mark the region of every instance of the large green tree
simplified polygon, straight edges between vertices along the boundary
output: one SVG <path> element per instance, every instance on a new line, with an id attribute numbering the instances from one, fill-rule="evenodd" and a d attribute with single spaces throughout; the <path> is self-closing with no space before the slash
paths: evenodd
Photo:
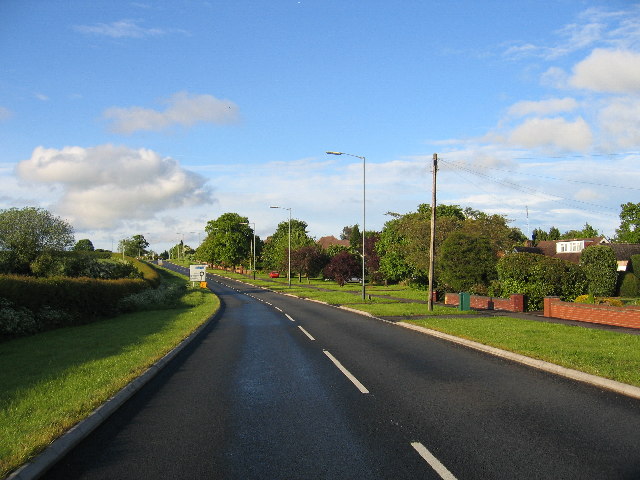
<path id="1" fill-rule="evenodd" d="M 584 229 L 580 230 L 570 230 L 561 235 L 561 240 L 565 240 L 587 238 L 593 238 L 601 236 L 598 230 L 591 226 L 589 223 L 585 223 Z"/>
<path id="2" fill-rule="evenodd" d="M 222 215 L 214 220 L 210 220 L 205 228 L 207 236 L 196 251 L 197 257 L 201 260 L 226 266 L 234 266 L 242 264 L 248 265 L 251 255 L 251 245 L 254 233 L 248 222 L 248 218 L 235 213 L 229 212 Z"/>
<path id="3" fill-rule="evenodd" d="M 394 218 L 386 223 L 380 235 L 377 248 L 380 258 L 380 270 L 387 280 L 394 281 L 408 279 L 420 284 L 426 283 L 428 276 L 431 227 L 431 209 L 429 205 L 420 204 L 417 211 L 403 215 L 393 214 Z M 510 227 L 508 219 L 501 215 L 489 215 L 473 209 L 462 209 L 456 205 L 437 205 L 436 210 L 435 244 L 436 248 L 436 275 L 438 275 L 438 261 L 441 244 L 454 232 L 460 231 L 473 237 L 483 237 L 488 239 L 495 254 L 499 252 L 510 251 L 514 245 L 521 244 L 525 237 L 519 229 Z"/>
<path id="4" fill-rule="evenodd" d="M 480 236 L 458 231 L 449 235 L 442 244 L 438 263 L 439 271 L 439 283 L 445 290 L 454 292 L 469 291 L 473 293 L 486 294 L 488 285 L 497 278 L 496 265 L 498 259 L 495 250 L 488 237 Z"/>
<path id="5" fill-rule="evenodd" d="M 264 266 L 269 269 L 286 270 L 288 266 L 289 228 L 289 219 L 278 224 L 276 231 L 273 235 L 266 240 L 262 249 L 261 259 Z M 308 235 L 307 227 L 307 223 L 301 220 L 295 219 L 291 219 L 291 250 L 293 251 L 302 247 L 316 244 L 314 239 Z"/>
<path id="6" fill-rule="evenodd" d="M 90 239 L 82 239 L 77 241 L 73 248 L 74 251 L 94 251 L 95 249 L 93 244 Z"/>
<path id="7" fill-rule="evenodd" d="M 119 242 L 119 251 L 124 253 L 124 255 L 135 257 L 144 256 L 147 252 L 147 248 L 149 247 L 149 243 L 142 234 L 136 234 L 129 238 L 124 239 Z"/>
<path id="8" fill-rule="evenodd" d="M 13 208 L 0 211 L 0 270 L 6 272 L 26 274 L 32 273 L 31 264 L 37 263 L 48 262 L 51 257 L 70 248 L 74 242 L 73 228 L 69 223 L 44 209 L 33 207 Z M 36 262 L 39 257 L 43 257 L 41 262 Z"/>
<path id="9" fill-rule="evenodd" d="M 640 203 L 635 203 L 629 202 L 621 205 L 621 212 L 619 216 L 621 222 L 619 227 L 616 231 L 616 241 L 623 243 L 640 243 Z"/>

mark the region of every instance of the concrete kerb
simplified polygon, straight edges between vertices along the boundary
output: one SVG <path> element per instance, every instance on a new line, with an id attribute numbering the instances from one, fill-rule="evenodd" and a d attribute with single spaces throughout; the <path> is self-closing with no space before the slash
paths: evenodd
<path id="1" fill-rule="evenodd" d="M 387 323 L 416 331 L 499 357 L 567 378 L 578 381 L 633 398 L 640 399 L 640 387 L 635 386 L 564 367 L 541 360 L 529 357 L 493 347 L 476 342 L 405 322 L 392 322 L 375 316 L 370 313 L 348 307 L 332 305 L 319 300 L 303 298 L 305 300 L 327 305 L 378 320 Z M 301 298 L 291 294 L 283 293 L 284 295 Z M 262 287 L 275 293 L 279 292 Z"/>
<path id="2" fill-rule="evenodd" d="M 125 386 L 121 390 L 99 407 L 94 410 L 91 414 L 49 445 L 46 449 L 20 468 L 8 476 L 5 480 L 33 480 L 39 478 L 65 455 L 99 426 L 111 415 L 154 377 L 175 357 L 194 340 L 198 337 L 207 326 L 217 318 L 221 311 L 220 307 L 211 317 L 184 339 L 173 349 L 148 368 L 145 372 Z"/>
<path id="3" fill-rule="evenodd" d="M 398 322 L 396 325 L 416 331 L 452 342 L 499 357 L 513 361 L 548 372 L 595 386 L 637 399 L 640 399 L 640 388 L 630 385 L 594 375 L 571 369 L 547 362 L 493 347 L 469 340 L 411 324 L 402 322 Z"/>

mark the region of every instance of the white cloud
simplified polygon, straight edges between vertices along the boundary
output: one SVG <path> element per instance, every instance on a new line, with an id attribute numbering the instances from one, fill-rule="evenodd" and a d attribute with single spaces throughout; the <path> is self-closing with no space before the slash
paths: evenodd
<path id="1" fill-rule="evenodd" d="M 182 168 L 175 160 L 161 156 L 151 150 L 103 145 L 89 148 L 67 147 L 60 150 L 39 147 L 34 150 L 30 159 L 19 162 L 16 167 L 16 173 L 24 181 L 58 186 L 62 192 L 55 209 L 59 213 L 69 218 L 74 226 L 80 228 L 112 228 L 124 220 L 133 220 L 153 217 L 161 210 L 212 202 L 211 194 L 203 177 Z"/>
<path id="2" fill-rule="evenodd" d="M 5 107 L 0 106 L 0 122 L 7 120 L 13 116 L 13 112 L 12 111 Z"/>
<path id="3" fill-rule="evenodd" d="M 587 58 L 574 67 L 574 73 L 570 80 L 570 84 L 576 87 L 600 92 L 619 93 L 640 93 L 640 53 L 624 50 L 595 49 Z"/>
<path id="4" fill-rule="evenodd" d="M 83 25 L 75 26 L 74 29 L 81 33 L 102 36 L 106 36 L 114 38 L 141 38 L 151 36 L 157 36 L 167 34 L 166 30 L 155 28 L 145 28 L 140 26 L 136 20 L 125 19 L 107 24 L 103 23 L 99 23 L 95 25 Z"/>
<path id="5" fill-rule="evenodd" d="M 237 122 L 239 118 L 239 110 L 236 104 L 228 100 L 221 100 L 211 95 L 191 95 L 186 92 L 178 92 L 167 100 L 168 107 L 162 112 L 141 107 L 132 107 L 128 108 L 114 107 L 107 109 L 102 117 L 112 122 L 111 130 L 117 133 L 129 134 L 142 130 L 159 131 L 177 125 L 189 127 L 197 123 L 228 124 Z"/>
<path id="6" fill-rule="evenodd" d="M 573 196 L 576 200 L 587 202 L 599 201 L 606 197 L 601 193 L 598 192 L 593 189 L 589 188 L 584 188 L 575 192 Z"/>
<path id="7" fill-rule="evenodd" d="M 580 117 L 573 122 L 568 121 L 562 118 L 532 118 L 527 120 L 513 130 L 510 134 L 508 139 L 509 143 L 526 147 L 526 148 L 553 147 L 559 148 L 563 150 L 578 151 L 583 151 L 588 149 L 592 143 L 592 135 L 591 130 L 585 120 Z"/>
<path id="8" fill-rule="evenodd" d="M 567 88 L 569 76 L 562 68 L 556 67 L 551 67 L 543 73 L 540 78 L 540 83 L 545 86 L 547 86 L 558 89 L 563 89 Z"/>
<path id="9" fill-rule="evenodd" d="M 637 119 L 640 118 L 640 99 L 636 98 L 614 98 L 599 112 L 599 118 L 600 128 L 603 134 L 603 143 L 610 148 L 634 148 L 640 146 L 640 126 Z"/>
<path id="10" fill-rule="evenodd" d="M 560 99 L 552 99 L 537 101 L 524 101 L 518 102 L 510 107 L 508 111 L 509 115 L 520 117 L 532 114 L 539 115 L 547 115 L 573 111 L 579 106 L 576 100 L 568 97 Z"/>

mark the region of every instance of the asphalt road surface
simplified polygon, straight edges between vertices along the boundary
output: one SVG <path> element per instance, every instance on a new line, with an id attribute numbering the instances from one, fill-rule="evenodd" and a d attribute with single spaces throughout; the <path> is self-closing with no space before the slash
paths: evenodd
<path id="1" fill-rule="evenodd" d="M 313 302 L 300 300 L 210 275 L 209 286 L 223 300 L 223 312 L 204 332 L 116 413 L 44 476 L 50 479 L 378 479 L 640 479 L 640 401 L 621 396 L 491 356 L 383 322 Z"/>

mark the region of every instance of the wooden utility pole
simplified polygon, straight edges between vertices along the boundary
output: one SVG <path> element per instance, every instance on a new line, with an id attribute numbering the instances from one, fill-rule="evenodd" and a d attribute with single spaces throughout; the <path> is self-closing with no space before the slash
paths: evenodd
<path id="1" fill-rule="evenodd" d="M 433 311 L 433 285 L 434 267 L 435 245 L 436 212 L 436 180 L 438 167 L 437 166 L 437 153 L 433 153 L 432 178 L 432 191 L 431 214 L 430 245 L 429 271 L 428 292 L 429 295 L 428 300 L 428 310 Z"/>

